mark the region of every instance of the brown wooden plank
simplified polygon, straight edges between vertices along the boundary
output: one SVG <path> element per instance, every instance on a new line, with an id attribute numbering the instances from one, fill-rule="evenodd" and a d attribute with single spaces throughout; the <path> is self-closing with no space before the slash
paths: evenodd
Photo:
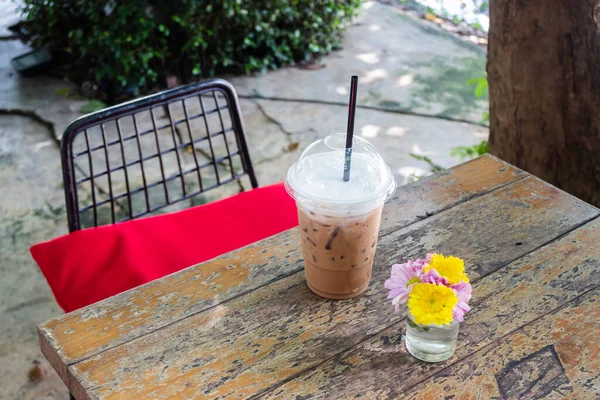
<path id="1" fill-rule="evenodd" d="M 399 229 L 420 219 L 424 219 L 452 206 L 488 192 L 509 183 L 522 178 L 527 175 L 522 170 L 518 169 L 491 155 L 486 155 L 441 172 L 437 174 L 422 178 L 416 182 L 402 187 L 398 189 L 392 200 L 394 207 L 389 207 L 384 210 L 382 217 L 381 230 L 383 234 Z"/>
<path id="2" fill-rule="evenodd" d="M 517 258 L 598 214 L 597 210 L 534 178 L 526 178 L 502 189 L 463 204 L 383 238 L 376 256 L 373 283 L 364 296 L 351 301 L 327 301 L 311 294 L 304 284 L 303 274 L 295 274 L 164 328 L 73 365 L 68 370 L 78 382 L 76 390 L 90 393 L 95 399 L 112 397 L 135 398 L 179 396 L 183 398 L 249 396 L 313 367 L 400 319 L 390 315 L 382 284 L 389 271 L 389 265 L 406 257 L 424 253 L 426 249 L 451 250 L 475 267 L 470 272 L 474 279 L 488 273 Z"/>
<path id="3" fill-rule="evenodd" d="M 546 316 L 488 346 L 413 388 L 406 393 L 405 399 L 445 399 L 452 395 L 457 399 L 541 399 L 545 398 L 570 399 L 600 399 L 600 343 L 598 336 L 600 329 L 600 290 L 596 289 L 578 298 L 556 312 Z"/>
<path id="4" fill-rule="evenodd" d="M 460 327 L 459 342 L 455 355 L 447 362 L 432 364 L 421 362 L 406 352 L 402 337 L 405 331 L 404 322 L 390 327 L 356 347 L 333 358 L 327 362 L 266 394 L 264 398 L 294 398 L 298 395 L 317 399 L 335 397 L 344 398 L 375 397 L 404 398 L 406 389 L 441 371 L 462 358 L 487 346 L 496 347 L 495 341 L 600 285 L 600 221 L 596 219 L 562 238 L 522 258 L 474 283 L 472 310 Z M 479 376 L 479 369 L 472 369 L 469 373 L 456 374 L 458 384 L 461 375 L 475 378 Z M 464 398 L 461 391 L 456 399 Z M 490 399 L 486 394 L 480 399 Z"/>
<path id="5" fill-rule="evenodd" d="M 98 303 L 56 318 L 37 327 L 45 357 L 67 364 L 92 355 L 174 322 L 192 314 L 239 295 L 253 288 L 302 269 L 301 253 L 298 247 L 299 237 L 298 230 L 294 229 L 202 264 L 201 268 L 192 267 Z"/>
<path id="6" fill-rule="evenodd" d="M 298 232 L 292 230 L 148 284 L 131 290 L 107 300 L 59 317 L 40 325 L 39 334 L 44 354 L 51 360 L 62 360 L 62 364 L 68 365 L 170 324 L 261 286 L 273 280 L 301 270 Z M 523 172 L 491 156 L 484 156 L 399 189 L 393 200 L 385 209 L 382 224 L 383 235 L 459 203 L 479 194 L 502 186 L 523 177 Z M 56 363 L 55 367 L 58 371 L 64 367 Z"/>

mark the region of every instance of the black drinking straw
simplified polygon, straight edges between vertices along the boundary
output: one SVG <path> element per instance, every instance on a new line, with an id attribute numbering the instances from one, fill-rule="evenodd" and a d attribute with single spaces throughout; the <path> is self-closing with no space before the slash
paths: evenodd
<path id="1" fill-rule="evenodd" d="M 351 81 L 350 95 L 349 102 L 349 109 L 347 129 L 344 164 L 344 168 L 343 181 L 349 181 L 350 177 L 352 146 L 354 130 L 355 112 L 356 107 L 357 95 L 358 76 L 352 76 Z"/>

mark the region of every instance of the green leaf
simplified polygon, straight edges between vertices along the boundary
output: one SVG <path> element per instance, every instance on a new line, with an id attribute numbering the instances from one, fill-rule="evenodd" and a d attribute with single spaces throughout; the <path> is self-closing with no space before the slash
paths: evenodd
<path id="1" fill-rule="evenodd" d="M 486 79 L 484 78 L 471 78 L 467 80 L 466 83 L 470 85 L 478 85 L 481 81 L 482 79 Z"/>
<path id="2" fill-rule="evenodd" d="M 480 98 L 486 95 L 488 90 L 488 86 L 487 77 L 482 77 L 478 78 L 470 78 L 465 82 L 469 85 L 475 85 L 476 87 L 474 93 L 474 95 L 478 98 Z"/>
<path id="3" fill-rule="evenodd" d="M 409 183 L 410 182 L 415 182 L 424 177 L 418 174 L 412 173 L 414 174 L 410 174 L 407 178 Z"/>
<path id="4" fill-rule="evenodd" d="M 472 146 L 458 146 L 451 149 L 450 155 L 458 158 L 462 161 L 480 156 L 489 153 L 489 142 L 484 140 L 480 143 Z"/>
<path id="5" fill-rule="evenodd" d="M 407 318 L 407 323 L 411 328 L 415 329 L 420 332 L 430 332 L 431 328 L 427 327 L 428 326 L 419 325 L 415 323 L 409 318 Z"/>
<path id="6" fill-rule="evenodd" d="M 170 32 L 169 28 L 162 24 L 159 24 L 158 26 L 158 30 L 166 36 L 168 36 Z"/>
<path id="7" fill-rule="evenodd" d="M 480 81 L 477 85 L 477 86 L 474 93 L 477 98 L 481 98 L 482 97 L 487 93 L 488 87 L 487 81 Z"/>
<path id="8" fill-rule="evenodd" d="M 107 106 L 104 102 L 97 100 L 90 100 L 89 102 L 84 105 L 80 108 L 80 112 L 86 114 L 94 112 L 103 109 Z"/>
<path id="9" fill-rule="evenodd" d="M 409 153 L 409 155 L 415 159 L 426 162 L 430 167 L 430 171 L 433 173 L 436 173 L 444 170 L 445 169 L 441 166 L 433 162 L 429 157 L 425 156 L 418 155 L 413 153 Z"/>
<path id="10" fill-rule="evenodd" d="M 476 23 L 472 23 L 471 26 L 475 29 L 482 31 L 484 31 L 483 26 L 478 22 L 474 22 Z"/>

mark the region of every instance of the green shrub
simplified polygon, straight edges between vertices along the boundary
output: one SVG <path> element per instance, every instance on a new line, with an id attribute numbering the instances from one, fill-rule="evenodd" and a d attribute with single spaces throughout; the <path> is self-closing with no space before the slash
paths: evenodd
<path id="1" fill-rule="evenodd" d="M 109 93 L 119 93 L 125 88 L 139 87 L 143 91 L 163 81 L 166 75 L 176 75 L 184 82 L 197 77 L 205 77 L 220 73 L 247 73 L 272 69 L 302 61 L 309 61 L 339 47 L 341 33 L 360 5 L 360 0 L 224 0 L 220 1 L 184 0 L 159 1 L 141 0 L 24 0 L 23 10 L 32 45 L 45 47 L 54 52 L 75 82 L 92 81 Z"/>

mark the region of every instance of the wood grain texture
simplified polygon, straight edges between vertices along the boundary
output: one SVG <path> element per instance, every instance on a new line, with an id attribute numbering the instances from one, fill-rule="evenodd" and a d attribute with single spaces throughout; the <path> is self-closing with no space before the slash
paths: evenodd
<path id="1" fill-rule="evenodd" d="M 47 341 L 55 352 L 57 357 L 67 364 L 103 351 L 170 324 L 286 275 L 302 269 L 301 253 L 298 247 L 299 233 L 294 229 L 204 263 L 199 267 L 192 267 L 103 301 L 57 318 L 43 324 L 38 328 L 41 341 Z M 45 353 L 48 358 L 53 356 Z"/>
<path id="2" fill-rule="evenodd" d="M 600 221 L 596 219 L 571 233 L 523 257 L 498 271 L 474 282 L 472 310 L 461 325 L 458 345 L 455 355 L 446 362 L 434 364 L 425 363 L 415 359 L 406 351 L 402 337 L 405 331 L 404 322 L 388 328 L 354 348 L 339 355 L 268 393 L 264 397 L 268 399 L 305 397 L 316 398 L 405 398 L 406 390 L 437 373 L 452 373 L 456 361 L 491 344 L 496 347 L 495 341 L 549 313 L 586 292 L 600 286 Z M 463 376 L 478 375 L 477 368 Z M 440 390 L 440 394 L 451 395 L 455 392 Z M 457 387 L 461 375 L 456 373 Z M 453 398 L 462 399 L 463 392 Z M 481 399 L 491 398 L 485 395 Z"/>
<path id="3" fill-rule="evenodd" d="M 600 342 L 597 337 L 600 330 L 600 289 L 596 289 L 570 302 L 556 312 L 545 316 L 471 355 L 437 374 L 430 379 L 407 392 L 405 399 L 444 399 L 451 395 L 458 399 L 539 399 L 546 398 L 565 399 L 600 399 Z M 596 261 L 595 268 L 599 267 Z"/>
<path id="4" fill-rule="evenodd" d="M 40 325 L 39 330 L 41 345 L 47 358 L 57 361 L 56 370 L 65 370 L 59 364 L 69 365 L 173 323 L 264 285 L 271 281 L 302 270 L 298 231 L 291 230 L 242 249 L 123 293 L 107 300 L 59 317 Z M 381 227 L 383 235 L 430 216 L 442 210 L 524 177 L 521 171 L 491 156 L 484 156 L 399 189 L 391 202 L 385 208 Z"/>
<path id="5" fill-rule="evenodd" d="M 490 155 L 486 155 L 433 175 L 422 178 L 416 182 L 399 188 L 391 201 L 395 207 L 386 207 L 382 216 L 381 227 L 381 232 L 385 234 L 403 227 L 418 220 L 427 218 L 443 210 L 470 199 L 483 194 L 526 176 L 524 172 Z"/>
<path id="6" fill-rule="evenodd" d="M 392 263 L 422 254 L 431 249 L 453 253 L 464 258 L 470 267 L 470 276 L 475 280 L 496 270 L 597 215 L 597 210 L 534 178 L 529 177 L 467 202 L 384 237 L 379 243 L 371 286 L 364 296 L 351 301 L 327 301 L 312 295 L 306 287 L 301 273 L 291 275 L 214 307 L 70 366 L 69 371 L 75 394 L 95 398 L 143 398 L 156 397 L 207 398 L 247 397 L 267 390 L 308 370 L 399 321 L 400 316 L 391 316 L 382 285 Z"/>

